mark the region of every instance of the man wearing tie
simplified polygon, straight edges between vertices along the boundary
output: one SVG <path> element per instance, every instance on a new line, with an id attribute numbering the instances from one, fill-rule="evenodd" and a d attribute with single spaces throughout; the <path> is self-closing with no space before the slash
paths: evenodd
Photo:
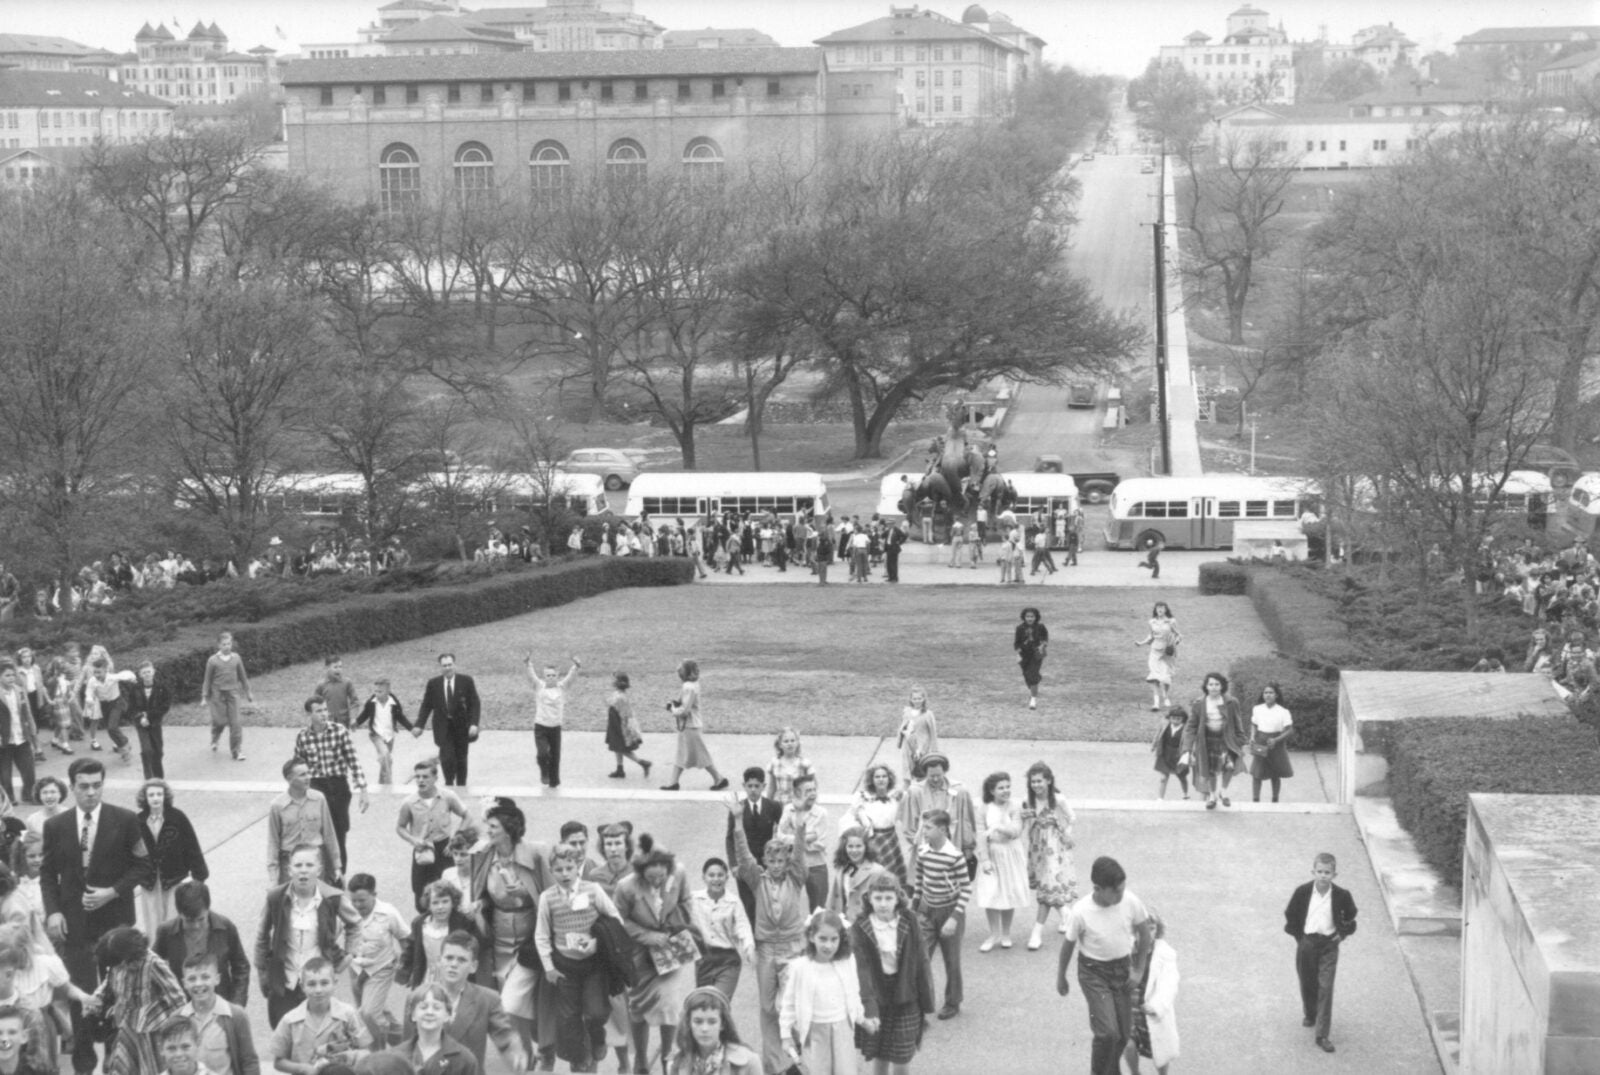
<path id="1" fill-rule="evenodd" d="M 56 943 L 74 984 L 87 993 L 95 990 L 100 980 L 93 949 L 96 938 L 116 927 L 135 925 L 133 890 L 137 886 L 151 887 L 154 878 L 134 812 L 101 802 L 106 778 L 104 764 L 96 758 L 77 758 L 67 771 L 77 808 L 60 813 L 44 824 L 40 883 L 49 936 Z M 80 1075 L 92 1074 L 99 1063 L 91 1036 L 82 1024 L 82 1006 L 72 1003 L 73 1069 Z"/>
<path id="2" fill-rule="evenodd" d="M 767 774 L 761 767 L 750 767 L 743 771 L 743 783 L 746 793 L 739 814 L 739 821 L 745 833 L 753 856 L 761 862 L 767 844 L 772 838 L 783 813 L 783 806 L 775 800 L 766 796 Z M 755 892 L 741 879 L 736 879 L 739 895 L 749 917 L 754 921 L 755 909 Z M 725 841 L 729 863 L 737 864 L 738 860 L 734 847 L 734 816 L 730 813 Z"/>
<path id="3" fill-rule="evenodd" d="M 440 675 L 429 680 L 426 685 L 413 735 L 420 738 L 430 719 L 436 717 L 433 733 L 446 786 L 464 786 L 468 781 L 468 748 L 479 736 L 480 702 L 472 677 L 455 672 L 454 654 L 446 653 L 439 656 Z"/>

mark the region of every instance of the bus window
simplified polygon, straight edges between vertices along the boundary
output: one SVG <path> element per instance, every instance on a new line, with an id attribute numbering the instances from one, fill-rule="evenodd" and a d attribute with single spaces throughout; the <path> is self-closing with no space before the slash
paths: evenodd
<path id="1" fill-rule="evenodd" d="M 1272 505 L 1272 515 L 1276 518 L 1298 518 L 1297 502 L 1293 500 L 1273 500 Z"/>
<path id="2" fill-rule="evenodd" d="M 1218 518 L 1239 518 L 1241 511 L 1241 505 L 1239 501 L 1233 500 L 1218 500 L 1217 513 Z"/>
<path id="3" fill-rule="evenodd" d="M 1265 500 L 1246 500 L 1245 505 L 1245 518 L 1267 518 L 1269 514 L 1269 502 Z"/>

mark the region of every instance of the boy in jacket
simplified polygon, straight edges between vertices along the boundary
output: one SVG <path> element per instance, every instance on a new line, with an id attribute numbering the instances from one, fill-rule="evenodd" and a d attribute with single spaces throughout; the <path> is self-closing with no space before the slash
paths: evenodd
<path id="1" fill-rule="evenodd" d="M 1331 1040 L 1331 1011 L 1339 948 L 1343 940 L 1355 932 L 1357 909 L 1349 892 L 1333 883 L 1337 870 L 1335 855 L 1324 852 L 1315 856 L 1311 881 L 1299 886 L 1293 893 L 1285 911 L 1285 931 L 1297 941 L 1296 963 L 1304 1014 L 1303 1026 L 1314 1029 L 1315 1044 L 1325 1052 L 1332 1053 L 1336 1050 Z"/>

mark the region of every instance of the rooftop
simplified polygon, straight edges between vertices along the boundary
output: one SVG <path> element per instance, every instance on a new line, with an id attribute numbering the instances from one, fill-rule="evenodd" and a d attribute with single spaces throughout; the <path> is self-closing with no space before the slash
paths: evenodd
<path id="1" fill-rule="evenodd" d="M 1449 89 L 1431 85 L 1426 85 L 1416 88 L 1407 87 L 1373 91 L 1355 98 L 1345 103 L 1352 106 L 1373 106 L 1427 104 L 1482 104 L 1493 96 L 1485 89 Z"/>
<path id="2" fill-rule="evenodd" d="M 1600 59 L 1600 48 L 1590 48 L 1553 61 L 1538 70 L 1545 71 L 1552 71 L 1583 67 L 1594 63 Z"/>
<path id="3" fill-rule="evenodd" d="M 609 50 L 601 51 L 535 51 L 473 56 L 403 56 L 297 60 L 284 75 L 284 85 L 352 84 L 394 82 L 417 82 L 714 75 L 752 75 L 814 73 L 822 69 L 823 53 L 817 48 L 760 47 L 756 48 Z"/>
<path id="4" fill-rule="evenodd" d="M 975 26 L 952 21 L 929 11 L 919 11 L 914 14 L 885 16 L 853 27 L 831 33 L 814 41 L 819 45 L 867 43 L 897 43 L 909 41 L 925 41 L 988 42 L 1003 48 L 1014 49 L 1018 47 L 1001 40 Z"/>
<path id="5" fill-rule="evenodd" d="M 1533 44 L 1563 42 L 1588 39 L 1600 41 L 1600 26 L 1568 25 L 1564 26 L 1530 27 L 1491 27 L 1474 32 L 1457 41 L 1457 45 Z"/>
<path id="6" fill-rule="evenodd" d="M 21 53 L 67 57 L 77 57 L 96 51 L 92 48 L 62 37 L 28 34 L 0 33 L 0 53 Z"/>
<path id="7" fill-rule="evenodd" d="M 78 107 L 173 108 L 172 104 L 154 96 L 125 88 L 96 75 L 75 73 L 11 70 L 0 70 L 0 107 Z"/>
<path id="8" fill-rule="evenodd" d="M 668 30 L 663 36 L 663 48 L 690 48 L 699 47 L 699 42 L 709 39 L 716 39 L 721 47 L 774 47 L 778 42 L 765 32 L 752 28 L 708 28 L 698 30 Z"/>
<path id="9" fill-rule="evenodd" d="M 518 43 L 513 31 L 491 27 L 472 19 L 440 15 L 425 18 L 384 35 L 380 40 L 386 44 L 431 41 L 479 41 L 502 45 Z"/>

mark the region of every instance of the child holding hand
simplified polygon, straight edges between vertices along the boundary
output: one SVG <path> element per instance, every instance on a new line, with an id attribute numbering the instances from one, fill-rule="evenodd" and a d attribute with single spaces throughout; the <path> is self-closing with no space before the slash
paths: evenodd
<path id="1" fill-rule="evenodd" d="M 778 1021 L 786 1055 L 809 1075 L 856 1075 L 857 1069 L 853 1030 L 857 1025 L 870 1034 L 876 1034 L 880 1020 L 866 1018 L 861 997 L 858 972 L 842 920 L 830 910 L 814 911 L 806 927 L 806 953 L 790 962 Z"/>

